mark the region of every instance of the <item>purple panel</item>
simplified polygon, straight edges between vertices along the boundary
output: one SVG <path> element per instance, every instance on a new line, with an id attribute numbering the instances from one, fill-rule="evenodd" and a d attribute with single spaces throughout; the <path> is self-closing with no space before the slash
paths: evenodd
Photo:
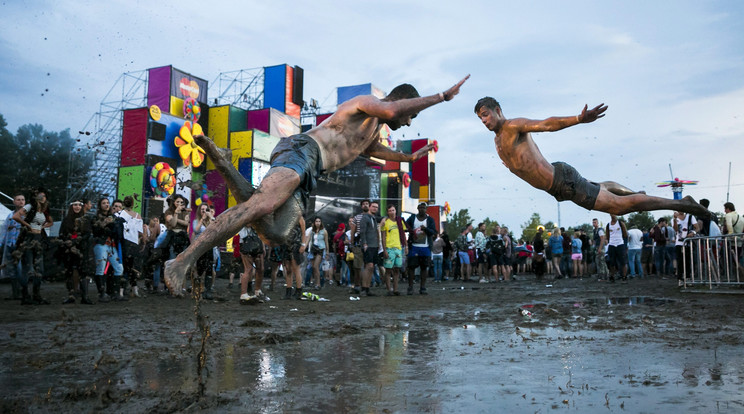
<path id="1" fill-rule="evenodd" d="M 168 113 L 170 110 L 170 93 L 171 65 L 162 67 L 149 69 L 148 82 L 148 106 L 157 105 L 163 113 Z"/>
<path id="2" fill-rule="evenodd" d="M 265 109 L 248 111 L 247 118 L 247 130 L 256 129 L 264 132 L 269 133 L 269 129 L 270 109 Z"/>
<path id="3" fill-rule="evenodd" d="M 207 188 L 210 193 L 210 199 L 214 204 L 216 214 L 218 215 L 226 210 L 227 200 L 227 187 L 224 180 L 217 170 L 211 170 L 206 173 L 206 180 Z"/>

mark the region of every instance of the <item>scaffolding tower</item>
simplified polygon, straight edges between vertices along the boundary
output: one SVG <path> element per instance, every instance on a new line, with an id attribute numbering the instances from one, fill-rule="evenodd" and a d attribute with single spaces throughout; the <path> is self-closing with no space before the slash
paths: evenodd
<path id="1" fill-rule="evenodd" d="M 214 97 L 213 101 L 208 103 L 210 106 L 229 105 L 247 110 L 251 110 L 262 109 L 264 104 L 264 68 L 260 67 L 220 73 L 214 81 L 209 85 L 209 96 Z"/>
<path id="2" fill-rule="evenodd" d="M 147 100 L 147 92 L 148 70 L 124 73 L 120 76 L 100 103 L 99 111 L 92 116 L 79 134 L 79 141 L 76 149 L 93 153 L 94 161 L 91 170 L 77 175 L 69 175 L 66 196 L 66 205 L 73 201 L 83 197 L 94 198 L 109 196 L 116 196 L 118 176 L 118 169 L 120 165 L 123 116 L 123 109 L 145 107 Z M 74 160 L 71 152 L 69 164 L 71 174 Z"/>

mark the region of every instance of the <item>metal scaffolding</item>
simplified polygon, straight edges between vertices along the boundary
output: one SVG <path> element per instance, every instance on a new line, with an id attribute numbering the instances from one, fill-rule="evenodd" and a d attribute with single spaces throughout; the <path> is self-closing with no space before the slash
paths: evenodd
<path id="1" fill-rule="evenodd" d="M 224 105 L 230 105 L 247 110 L 263 109 L 264 100 L 264 67 L 245 69 L 220 73 L 214 81 L 209 85 L 209 96 L 215 98 L 208 104 L 211 106 Z"/>
<path id="2" fill-rule="evenodd" d="M 66 206 L 72 201 L 83 197 L 96 198 L 103 196 L 115 196 L 116 193 L 121 154 L 123 110 L 133 108 L 145 107 L 147 102 L 147 92 L 148 70 L 123 73 L 102 100 L 99 107 L 99 111 L 92 116 L 80 132 L 79 141 L 76 146 L 80 151 L 91 151 L 94 155 L 94 162 L 91 170 L 79 175 L 72 175 L 74 159 L 71 153 L 69 163 L 71 174 L 68 179 L 66 199 Z"/>

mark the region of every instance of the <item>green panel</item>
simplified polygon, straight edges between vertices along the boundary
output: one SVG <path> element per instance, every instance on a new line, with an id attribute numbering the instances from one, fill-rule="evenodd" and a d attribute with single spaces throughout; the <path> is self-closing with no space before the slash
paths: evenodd
<path id="1" fill-rule="evenodd" d="M 247 111 L 236 107 L 230 106 L 229 121 L 229 132 L 242 131 L 246 130 L 247 126 Z"/>
<path id="2" fill-rule="evenodd" d="M 143 187 L 145 166 L 131 166 L 129 167 L 123 167 L 119 169 L 118 187 L 117 198 L 122 200 L 126 196 L 134 196 L 134 210 L 141 215 L 142 213 Z"/>
<path id="3" fill-rule="evenodd" d="M 273 136 L 261 131 L 253 129 L 252 145 L 253 143 L 252 157 L 261 161 L 270 162 L 270 157 L 273 150 L 280 140 L 280 138 Z"/>

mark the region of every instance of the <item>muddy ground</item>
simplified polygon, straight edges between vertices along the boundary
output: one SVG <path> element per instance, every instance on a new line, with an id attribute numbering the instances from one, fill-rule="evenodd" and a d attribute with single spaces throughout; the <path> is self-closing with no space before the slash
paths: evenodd
<path id="1" fill-rule="evenodd" d="M 593 279 L 540 281 L 527 274 L 514 282 L 484 284 L 449 281 L 430 285 L 428 296 L 365 297 L 353 302 L 346 288 L 330 286 L 316 292 L 330 302 L 284 301 L 280 289 L 268 293 L 272 301 L 254 306 L 238 304 L 238 291 L 227 292 L 225 280 L 218 280 L 217 292 L 228 300 L 201 302 L 211 336 L 207 338 L 201 381 L 197 363 L 203 335 L 196 327 L 195 300 L 152 295 L 124 302 L 91 305 L 61 305 L 65 295 L 63 283 L 44 284 L 42 292 L 53 304 L 44 306 L 21 306 L 16 301 L 0 301 L 0 382 L 3 391 L 0 412 L 115 412 L 140 413 L 201 412 L 469 412 L 547 412 L 564 409 L 573 412 L 744 412 L 743 296 L 716 290 L 704 293 L 681 292 L 675 280 L 646 279 L 612 284 Z"/>

